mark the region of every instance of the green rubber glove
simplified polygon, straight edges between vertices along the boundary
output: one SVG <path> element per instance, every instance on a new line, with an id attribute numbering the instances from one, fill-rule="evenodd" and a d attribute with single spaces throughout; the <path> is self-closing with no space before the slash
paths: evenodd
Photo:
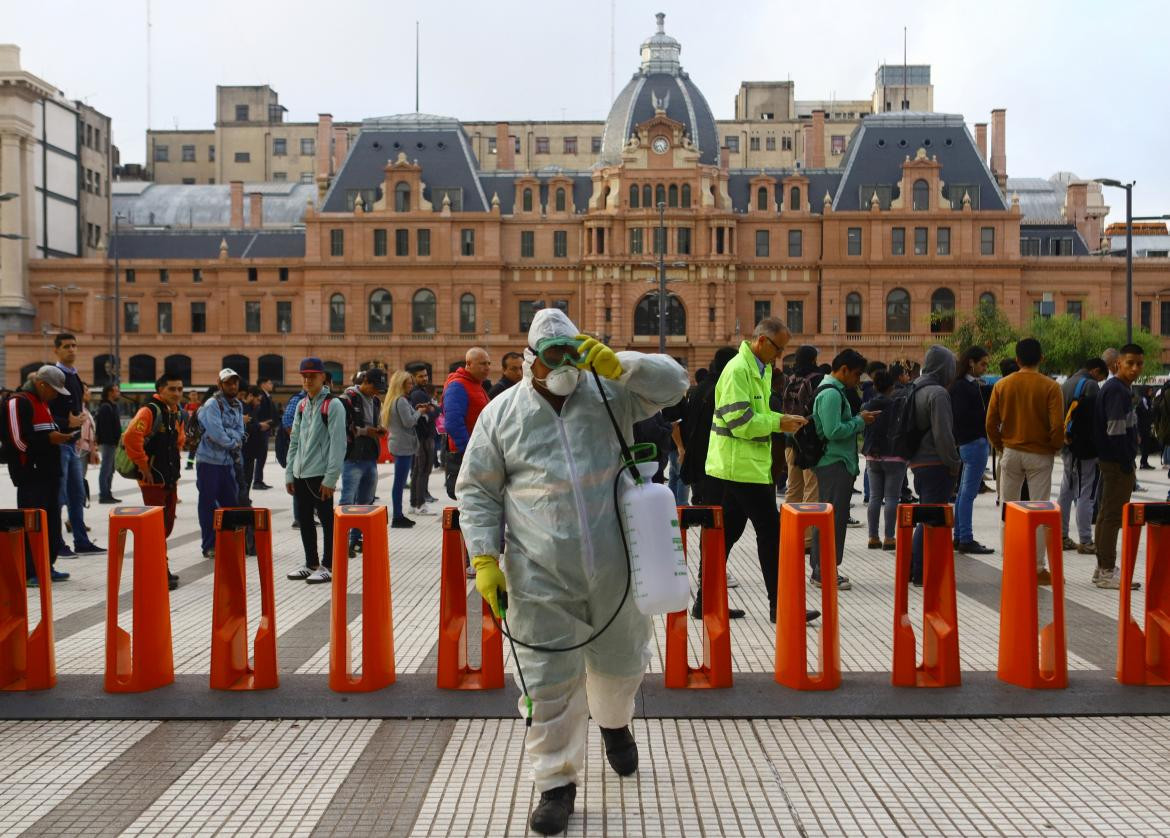
<path id="1" fill-rule="evenodd" d="M 499 566 L 498 561 L 495 557 L 488 555 L 480 555 L 473 558 L 471 562 L 476 572 L 476 588 L 480 595 L 489 605 L 493 613 L 497 619 L 502 617 L 498 600 L 497 592 L 507 590 L 505 577 Z"/>
<path id="2" fill-rule="evenodd" d="M 608 379 L 614 380 L 620 377 L 623 369 L 615 352 L 607 346 L 596 339 L 580 333 L 576 338 L 582 341 L 578 349 L 578 354 L 581 359 L 577 365 L 583 369 L 594 369 L 601 376 Z"/>

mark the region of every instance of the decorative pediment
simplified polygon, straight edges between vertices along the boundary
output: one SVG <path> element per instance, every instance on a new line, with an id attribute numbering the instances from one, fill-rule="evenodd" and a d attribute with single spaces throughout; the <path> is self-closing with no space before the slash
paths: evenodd
<path id="1" fill-rule="evenodd" d="M 424 183 L 422 179 L 422 168 L 417 161 L 410 161 L 401 150 L 396 159 L 387 163 L 384 168 L 384 179 L 381 198 L 370 207 L 364 208 L 368 212 L 390 211 L 395 209 L 395 192 L 399 185 L 405 183 L 409 189 L 410 200 L 408 211 L 432 211 L 432 204 L 423 197 Z"/>

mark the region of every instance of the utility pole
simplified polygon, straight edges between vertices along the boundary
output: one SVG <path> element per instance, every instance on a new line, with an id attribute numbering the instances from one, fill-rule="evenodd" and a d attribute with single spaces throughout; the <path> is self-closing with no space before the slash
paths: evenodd
<path id="1" fill-rule="evenodd" d="M 659 202 L 657 206 L 660 218 L 655 243 L 655 249 L 657 253 L 658 285 L 658 351 L 661 355 L 666 353 L 666 342 L 668 307 L 666 269 L 665 261 L 666 239 L 666 230 L 664 220 L 664 215 L 666 206 L 665 202 Z"/>
<path id="2" fill-rule="evenodd" d="M 113 373 L 111 383 L 120 385 L 120 345 L 121 323 L 122 314 L 120 296 L 120 253 L 119 224 L 122 216 L 116 214 L 114 218 L 114 310 L 113 315 L 114 329 Z"/>

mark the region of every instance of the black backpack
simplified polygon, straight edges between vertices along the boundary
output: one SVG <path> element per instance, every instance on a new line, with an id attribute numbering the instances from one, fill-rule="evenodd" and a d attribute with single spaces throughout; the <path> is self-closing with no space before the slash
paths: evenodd
<path id="1" fill-rule="evenodd" d="M 0 400 L 0 464 L 14 464 L 19 463 L 19 453 L 13 442 L 9 416 L 10 401 L 19 397 L 18 393 L 12 393 Z"/>
<path id="2" fill-rule="evenodd" d="M 794 465 L 804 469 L 813 469 L 824 455 L 826 448 L 826 443 L 817 430 L 810 410 L 809 421 L 793 435 L 794 451 Z M 813 403 L 822 390 L 833 389 L 832 383 L 822 383 L 813 394 Z"/>
<path id="3" fill-rule="evenodd" d="M 1078 381 L 1065 420 L 1065 439 L 1070 450 L 1076 459 L 1090 459 L 1098 456 L 1093 427 L 1095 404 L 1095 393 L 1085 393 L 1088 380 L 1087 376 Z"/>
<path id="4" fill-rule="evenodd" d="M 916 384 L 905 388 L 894 397 L 890 414 L 888 455 L 909 460 L 916 454 L 926 430 L 918 427 L 915 411 L 915 399 L 920 390 Z"/>

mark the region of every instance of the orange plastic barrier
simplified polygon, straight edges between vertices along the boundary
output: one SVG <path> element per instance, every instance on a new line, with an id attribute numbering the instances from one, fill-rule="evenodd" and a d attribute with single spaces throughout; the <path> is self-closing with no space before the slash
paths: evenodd
<path id="1" fill-rule="evenodd" d="M 1125 505 L 1123 515 L 1118 663 L 1116 677 L 1121 684 L 1170 686 L 1170 503 L 1130 503 Z M 1143 526 L 1146 530 L 1146 563 L 1144 628 L 1133 619 L 1131 585 L 1135 571 L 1140 536 Z"/>
<path id="2" fill-rule="evenodd" d="M 1003 505 L 1004 533 L 1004 553 L 1001 592 L 998 679 L 1026 688 L 1067 688 L 1067 646 L 1065 633 L 1060 509 L 1053 503 L 1046 501 L 1027 502 L 1015 501 Z M 1040 628 L 1037 577 L 1038 540 L 1040 528 L 1047 528 L 1045 538 L 1052 581 L 1052 622 Z"/>
<path id="3" fill-rule="evenodd" d="M 167 569 L 167 553 L 163 509 L 159 507 L 126 507 L 114 507 L 109 517 L 105 690 L 109 692 L 141 692 L 174 682 L 173 655 Z M 128 532 L 134 534 L 133 589 L 133 616 L 132 635 L 118 625 L 118 593 Z"/>
<path id="4" fill-rule="evenodd" d="M 837 688 L 841 682 L 837 595 L 837 577 L 835 555 L 835 536 L 832 505 L 817 503 L 785 503 L 781 509 L 781 543 L 779 561 L 776 636 L 775 680 L 782 685 L 801 690 L 828 690 Z M 807 645 L 805 611 L 806 578 L 805 571 L 805 532 L 810 528 L 817 528 L 821 562 L 822 626 L 819 631 L 818 672 L 811 675 L 807 669 Z"/>
<path id="5" fill-rule="evenodd" d="M 386 506 L 350 505 L 336 508 L 334 525 L 332 599 L 330 644 L 330 689 L 342 692 L 361 692 L 378 690 L 396 681 L 388 544 L 388 519 Z M 355 679 L 352 670 L 352 638 L 348 627 L 347 604 L 348 559 L 347 554 L 348 531 L 356 528 L 362 532 L 362 674 Z"/>
<path id="6" fill-rule="evenodd" d="M 276 649 L 275 596 L 270 519 L 269 509 L 239 508 L 223 508 L 215 511 L 214 526 L 216 532 L 210 682 L 211 689 L 234 690 L 273 689 L 279 684 Z M 261 617 L 254 641 L 254 664 L 249 666 L 245 535 L 248 525 L 253 528 L 261 592 Z"/>
<path id="7" fill-rule="evenodd" d="M 961 684 L 955 570 L 953 547 L 953 510 L 950 504 L 907 504 L 898 506 L 897 522 L 896 579 L 894 612 L 892 682 L 894 686 L 947 687 Z M 917 524 L 923 524 L 923 629 L 922 664 L 916 663 L 916 638 L 908 613 L 908 605 L 913 533 Z"/>
<path id="8" fill-rule="evenodd" d="M 51 580 L 46 514 L 42 509 L 0 509 L 0 691 L 39 690 L 56 686 L 54 635 L 52 613 Z M 26 589 L 25 544 L 27 536 L 39 585 L 40 619 L 35 629 L 29 633 L 28 599 Z"/>
<path id="9" fill-rule="evenodd" d="M 447 507 L 443 514 L 440 615 L 439 629 L 437 687 L 445 689 L 470 690 L 498 689 L 504 687 L 504 673 L 502 635 L 492 616 L 489 605 L 483 600 L 481 608 L 481 667 L 473 668 L 468 665 L 467 636 L 468 623 L 467 584 L 464 561 L 465 550 L 456 507 Z"/>
<path id="10" fill-rule="evenodd" d="M 379 438 L 379 451 L 378 464 L 384 464 L 393 462 L 393 457 L 390 453 L 388 447 L 388 435 L 381 435 Z"/>
<path id="11" fill-rule="evenodd" d="M 727 688 L 733 685 L 726 577 L 726 560 L 722 508 L 716 507 L 679 506 L 678 517 L 685 555 L 688 527 L 701 527 L 702 621 L 702 664 L 695 669 L 688 665 L 688 615 L 686 610 L 666 614 L 665 686 L 669 688 Z"/>

